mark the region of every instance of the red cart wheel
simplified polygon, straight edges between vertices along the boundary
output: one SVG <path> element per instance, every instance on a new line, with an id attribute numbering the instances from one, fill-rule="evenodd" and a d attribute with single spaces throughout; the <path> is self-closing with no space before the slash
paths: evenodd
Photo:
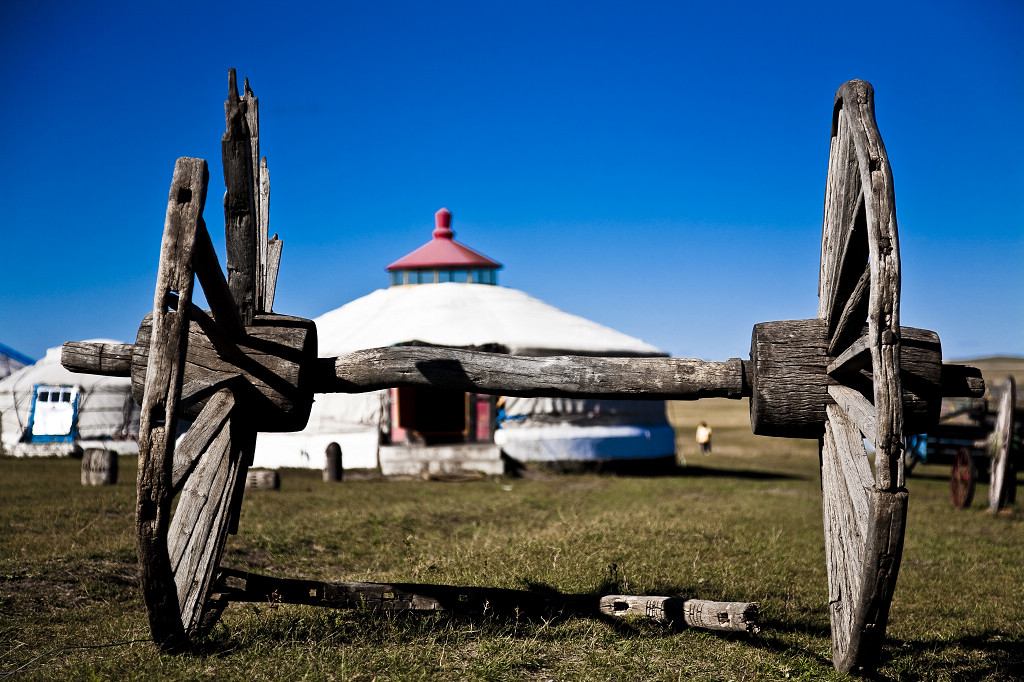
<path id="1" fill-rule="evenodd" d="M 964 447 L 958 451 L 955 459 L 950 481 L 953 504 L 958 509 L 965 509 L 971 504 L 974 495 L 977 476 L 977 471 L 968 448 Z"/>

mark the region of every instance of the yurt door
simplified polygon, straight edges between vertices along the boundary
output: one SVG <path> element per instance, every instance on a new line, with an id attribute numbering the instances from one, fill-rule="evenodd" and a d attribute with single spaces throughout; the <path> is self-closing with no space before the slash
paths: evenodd
<path id="1" fill-rule="evenodd" d="M 32 413 L 29 432 L 31 442 L 69 442 L 74 440 L 78 403 L 78 387 L 45 385 L 35 385 Z"/>

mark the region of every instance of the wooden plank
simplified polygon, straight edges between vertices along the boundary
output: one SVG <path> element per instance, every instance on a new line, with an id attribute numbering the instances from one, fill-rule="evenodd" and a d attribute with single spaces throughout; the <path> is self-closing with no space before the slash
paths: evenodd
<path id="1" fill-rule="evenodd" d="M 335 358 L 321 358 L 312 389 L 317 393 L 343 392 L 354 393 L 400 386 L 443 386 L 462 391 L 511 396 L 539 396 L 606 397 L 691 400 L 710 397 L 738 398 L 749 395 L 743 362 L 737 359 L 722 362 L 660 357 L 603 357 L 569 356 L 529 357 L 446 348 L 415 346 L 398 346 L 357 351 Z"/>
<path id="2" fill-rule="evenodd" d="M 249 85 L 249 80 L 245 78 L 243 92 L 241 99 L 244 104 L 246 124 L 249 132 L 250 144 L 250 166 L 252 174 L 251 185 L 253 189 L 254 253 L 255 262 L 254 281 L 254 295 L 255 313 L 264 312 L 263 305 L 265 294 L 265 274 L 267 231 L 265 208 L 261 191 L 261 164 L 259 136 L 259 102 Z"/>
<path id="3" fill-rule="evenodd" d="M 269 172 L 266 156 L 260 160 L 258 168 L 259 177 L 256 185 L 259 204 L 259 221 L 257 227 L 257 235 L 260 240 L 260 279 L 261 287 L 259 312 L 269 313 L 272 309 L 273 294 L 276 287 L 277 268 L 279 264 L 280 250 L 274 255 L 271 251 L 271 243 L 268 239 L 269 229 L 269 213 L 270 185 Z M 272 260 L 276 258 L 277 262 L 273 264 L 273 271 L 271 275 Z"/>
<path id="4" fill-rule="evenodd" d="M 241 602 L 301 604 L 337 608 L 368 608 L 389 611 L 447 611 L 459 613 L 514 614 L 530 617 L 550 617 L 555 615 L 600 616 L 620 618 L 637 613 L 651 617 L 663 625 L 680 624 L 712 630 L 758 632 L 759 604 L 751 602 L 726 602 L 653 596 L 611 595 L 597 597 L 587 594 L 565 594 L 549 591 L 542 592 L 512 589 L 404 583 L 328 582 L 280 578 L 231 569 L 222 569 L 215 588 L 215 599 L 223 602 Z M 623 610 L 622 603 L 628 603 L 628 610 Z"/>
<path id="5" fill-rule="evenodd" d="M 271 312 L 273 308 L 273 304 L 276 292 L 276 284 L 281 257 L 283 248 L 283 243 L 275 234 L 273 238 L 268 241 L 268 256 L 266 276 L 266 289 L 265 308 L 267 312 Z"/>
<path id="6" fill-rule="evenodd" d="M 252 153 L 250 137 L 246 116 L 246 103 L 239 98 L 235 70 L 229 69 L 229 96 L 225 103 L 226 131 L 222 138 L 222 159 L 226 191 L 224 199 L 225 231 L 227 250 L 227 281 L 243 324 L 250 324 L 255 313 L 256 247 L 255 233 L 256 229 L 252 164 Z"/>
<path id="7" fill-rule="evenodd" d="M 843 410 L 867 439 L 874 444 L 877 437 L 878 429 L 877 420 L 874 407 L 860 392 L 848 387 L 839 385 L 829 385 L 828 390 L 829 395 Z"/>
<path id="8" fill-rule="evenodd" d="M 546 617 L 560 615 L 597 613 L 598 598 L 592 595 L 579 595 L 495 588 L 403 583 L 377 583 L 355 582 L 332 583 L 308 580 L 279 578 L 231 569 L 221 569 L 215 589 L 215 599 L 230 602 L 244 602 L 301 604 L 334 608 L 366 608 L 388 611 L 448 611 L 460 613 L 515 614 Z"/>
<path id="9" fill-rule="evenodd" d="M 136 523 L 142 587 L 154 641 L 164 650 L 176 651 L 186 647 L 187 640 L 182 626 L 166 541 L 171 515 L 171 483 L 179 397 L 186 357 L 189 322 L 183 311 L 168 308 L 170 303 L 189 305 L 193 285 L 192 254 L 206 194 L 208 171 L 205 160 L 182 158 L 177 160 L 170 190 L 154 298 L 153 333 L 149 344 L 140 422 L 137 514 Z"/>
<path id="10" fill-rule="evenodd" d="M 206 404 L 188 431 L 184 434 L 175 450 L 171 484 L 175 495 L 179 492 L 186 478 L 193 470 L 201 455 L 209 449 L 212 443 L 222 431 L 229 415 L 235 404 L 234 396 L 231 391 L 224 389 L 218 391 Z"/>

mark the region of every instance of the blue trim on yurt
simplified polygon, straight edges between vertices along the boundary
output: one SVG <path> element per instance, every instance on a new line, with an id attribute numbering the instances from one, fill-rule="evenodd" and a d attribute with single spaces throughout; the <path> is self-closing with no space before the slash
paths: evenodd
<path id="1" fill-rule="evenodd" d="M 26 366 L 33 365 L 36 361 L 28 356 L 21 353 L 1 343 L 0 344 L 0 354 L 5 355 L 17 362 Z"/>
<path id="2" fill-rule="evenodd" d="M 79 393 L 74 386 L 50 384 L 36 384 L 33 388 L 32 406 L 25 435 L 25 442 L 38 443 L 67 443 L 74 442 L 79 436 L 78 426 L 79 406 Z M 56 389 L 73 391 L 74 398 L 71 402 L 72 408 L 72 417 L 70 430 L 68 434 L 54 435 L 39 435 L 33 434 L 36 409 L 40 388 Z"/>

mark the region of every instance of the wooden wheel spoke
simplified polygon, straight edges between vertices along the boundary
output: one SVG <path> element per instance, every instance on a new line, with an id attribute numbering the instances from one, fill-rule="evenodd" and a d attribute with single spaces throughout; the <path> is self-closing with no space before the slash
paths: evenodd
<path id="1" fill-rule="evenodd" d="M 993 513 L 998 512 L 1004 505 L 1008 497 L 1009 488 L 1015 485 L 1015 472 L 1010 466 L 1010 455 L 1014 430 L 1014 413 L 1016 401 L 1016 391 L 1014 377 L 1008 376 L 1001 397 L 994 432 L 990 435 L 989 450 L 992 457 L 989 496 L 989 511 Z"/>
<path id="2" fill-rule="evenodd" d="M 863 327 L 868 313 L 868 309 L 870 282 L 870 263 L 866 263 L 860 277 L 854 286 L 837 320 L 830 325 L 828 355 L 832 356 L 836 355 L 838 350 L 850 344 Z"/>
<path id="3" fill-rule="evenodd" d="M 203 453 L 208 450 L 215 439 L 225 430 L 228 417 L 235 404 L 234 396 L 228 389 L 221 389 L 210 398 L 191 427 L 180 440 L 175 450 L 171 484 L 174 495 L 180 492 L 186 479 L 192 472 Z"/>
<path id="4" fill-rule="evenodd" d="M 196 248 L 193 260 L 198 278 L 216 323 L 221 331 L 221 335 L 236 342 L 245 337 L 245 330 L 218 259 L 208 232 L 204 225 L 197 236 Z"/>
<path id="5" fill-rule="evenodd" d="M 181 407 L 183 411 L 188 410 L 218 391 L 231 385 L 238 380 L 239 374 L 220 374 L 210 376 L 196 377 L 186 382 L 182 388 Z"/>
<path id="6" fill-rule="evenodd" d="M 177 509 L 168 533 L 168 553 L 174 575 L 183 627 L 188 633 L 198 628 L 213 575 L 219 563 L 227 535 L 234 522 L 236 500 L 248 466 L 248 459 L 238 446 L 239 436 L 230 416 L 225 418 L 218 429 L 211 429 L 212 434 L 202 451 L 180 494 Z"/>
<path id="7" fill-rule="evenodd" d="M 877 443 L 878 433 L 877 413 L 871 402 L 858 391 L 849 387 L 840 385 L 832 385 L 827 388 L 830 396 L 862 434 L 873 444 Z"/>
<path id="8" fill-rule="evenodd" d="M 852 292 L 868 258 L 865 224 L 865 199 L 858 165 L 859 161 L 849 121 L 841 109 L 841 103 L 837 102 L 833 125 L 823 223 L 821 265 L 819 284 L 819 317 L 827 321 L 830 339 L 834 334 L 839 316 Z"/>
<path id="9" fill-rule="evenodd" d="M 864 446 L 859 429 L 844 412 L 834 405 L 829 405 L 826 409 L 828 417 L 827 432 L 831 434 L 838 459 L 838 470 L 841 475 L 841 480 L 855 514 L 857 531 L 861 537 L 866 537 L 869 515 L 869 490 L 874 486 L 874 476 L 871 470 L 867 452 Z"/>
<path id="10" fill-rule="evenodd" d="M 870 370 L 872 360 L 870 347 L 866 336 L 862 336 L 849 346 L 827 366 L 826 372 L 832 376 L 850 372 L 858 372 L 866 368 Z"/>
<path id="11" fill-rule="evenodd" d="M 847 493 L 845 478 L 842 473 L 842 456 L 837 445 L 831 425 L 827 423 L 823 439 L 821 468 L 823 497 L 823 512 L 829 592 L 829 610 L 834 642 L 848 642 L 853 629 L 856 606 L 861 590 L 861 566 L 863 559 L 863 534 L 858 530 L 857 513 Z"/>

